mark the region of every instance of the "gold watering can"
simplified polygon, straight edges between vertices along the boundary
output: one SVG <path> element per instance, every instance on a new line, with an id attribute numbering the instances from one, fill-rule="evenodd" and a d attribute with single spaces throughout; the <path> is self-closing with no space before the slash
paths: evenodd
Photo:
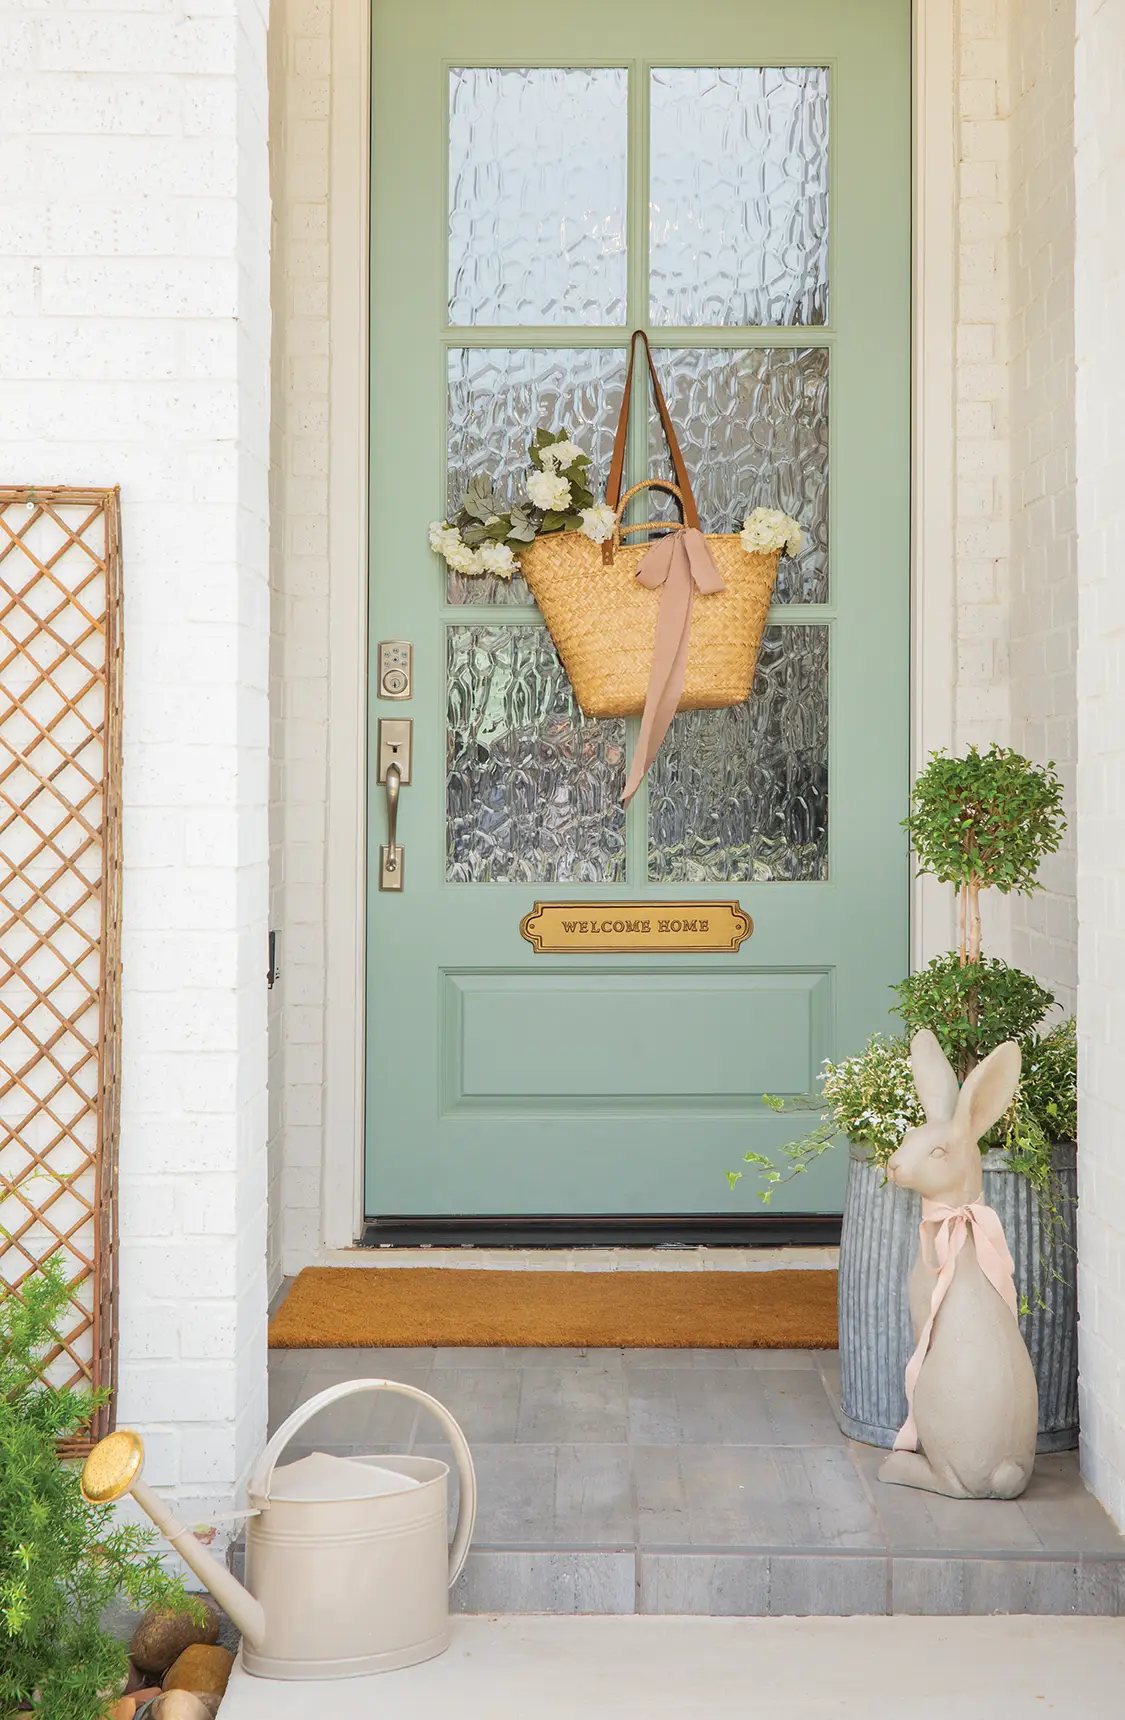
<path id="1" fill-rule="evenodd" d="M 90 1502 L 107 1503 L 130 1493 L 243 1633 L 242 1660 L 247 1673 L 281 1679 L 339 1678 L 406 1667 L 441 1653 L 449 1643 L 448 1592 L 463 1568 L 475 1523 L 476 1483 L 470 1451 L 460 1426 L 439 1401 L 415 1387 L 382 1379 L 361 1379 L 330 1387 L 299 1407 L 269 1440 L 250 1478 L 245 1588 L 177 1519 L 165 1501 L 142 1480 L 143 1444 L 137 1433 L 121 1429 L 102 1440 L 86 1458 L 81 1490 Z M 392 1392 L 417 1400 L 434 1414 L 450 1441 L 459 1478 L 459 1512 L 451 1547 L 447 1543 L 449 1465 L 434 1458 L 407 1456 L 339 1458 L 319 1451 L 277 1468 L 277 1460 L 293 1435 L 320 1410 L 356 1392 Z"/>

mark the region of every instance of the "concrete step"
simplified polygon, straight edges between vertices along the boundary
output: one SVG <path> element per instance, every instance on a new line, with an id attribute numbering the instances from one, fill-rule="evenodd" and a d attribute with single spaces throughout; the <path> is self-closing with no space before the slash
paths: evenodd
<path id="1" fill-rule="evenodd" d="M 474 1546 L 452 1604 L 461 1612 L 650 1614 L 760 1617 L 935 1614 L 1125 1615 L 1125 1540 L 1083 1482 L 1077 1451 L 1043 1455 L 1024 1497 L 1010 1502 L 947 1499 L 879 1481 L 885 1451 L 846 1439 L 832 1411 L 837 1355 L 804 1351 L 526 1351 L 474 1349 L 383 1351 L 273 1352 L 270 1379 L 274 1425 L 324 1387 L 365 1375 L 407 1379 L 440 1399 L 460 1421 L 473 1452 L 479 1496 Z M 301 1430 L 286 1456 L 293 1461 L 314 1447 L 344 1456 L 389 1450 L 450 1458 L 427 1415 L 404 1397 L 384 1402 L 362 1393 L 337 1403 Z"/>
<path id="2" fill-rule="evenodd" d="M 1025 1556 L 1009 1553 L 951 1556 L 940 1551 L 897 1553 L 660 1548 L 633 1549 L 492 1548 L 474 1547 L 452 1597 L 453 1609 L 466 1614 L 650 1614 L 737 1617 L 892 1615 L 1044 1615 L 1125 1616 L 1125 1555 Z"/>

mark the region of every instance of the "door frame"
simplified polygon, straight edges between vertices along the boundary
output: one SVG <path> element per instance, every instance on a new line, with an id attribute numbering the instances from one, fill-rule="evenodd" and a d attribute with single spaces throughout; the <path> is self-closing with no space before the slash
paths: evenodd
<path id="1" fill-rule="evenodd" d="M 324 1256 L 353 1248 L 363 1228 L 366 970 L 367 583 L 368 571 L 370 0 L 340 0 L 332 7 L 329 204 L 330 285 L 329 290 L 329 746 L 326 820 L 324 1091 L 320 1240 Z M 910 662 L 911 766 L 953 740 L 955 651 L 955 286 L 957 98 L 955 0 L 912 0 L 912 84 L 911 629 Z M 910 951 L 914 967 L 948 946 L 953 930 L 948 894 L 929 879 L 914 879 L 910 893 Z"/>

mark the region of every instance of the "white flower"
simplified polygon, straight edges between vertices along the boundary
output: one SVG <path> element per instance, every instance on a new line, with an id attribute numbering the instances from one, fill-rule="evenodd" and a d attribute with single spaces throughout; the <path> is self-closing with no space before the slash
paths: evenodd
<path id="1" fill-rule="evenodd" d="M 482 572 L 493 574 L 504 579 L 510 579 L 518 569 L 518 562 L 511 548 L 505 543 L 489 543 L 482 545 L 478 553 Z"/>
<path id="2" fill-rule="evenodd" d="M 533 471 L 527 481 L 526 488 L 527 494 L 533 504 L 545 511 L 565 512 L 571 500 L 570 483 L 553 471 Z"/>
<path id="3" fill-rule="evenodd" d="M 572 441 L 568 439 L 551 444 L 547 444 L 540 449 L 540 456 L 545 470 L 553 470 L 556 474 L 569 468 L 577 457 L 581 454 L 581 449 Z"/>
<path id="4" fill-rule="evenodd" d="M 462 543 L 459 530 L 440 521 L 431 523 L 429 527 L 429 543 L 431 550 L 447 559 L 450 551 Z"/>
<path id="5" fill-rule="evenodd" d="M 458 532 L 456 543 L 449 546 L 444 552 L 447 565 L 452 571 L 464 575 L 477 575 L 484 571 L 480 550 L 475 551 L 461 539 Z"/>
<path id="6" fill-rule="evenodd" d="M 741 535 L 742 546 L 749 554 L 783 552 L 795 556 L 801 547 L 802 535 L 798 523 L 782 511 L 758 507 L 745 518 Z"/>
<path id="7" fill-rule="evenodd" d="M 605 502 L 581 511 L 581 532 L 594 542 L 599 544 L 610 540 L 613 536 L 616 523 L 616 513 Z"/>

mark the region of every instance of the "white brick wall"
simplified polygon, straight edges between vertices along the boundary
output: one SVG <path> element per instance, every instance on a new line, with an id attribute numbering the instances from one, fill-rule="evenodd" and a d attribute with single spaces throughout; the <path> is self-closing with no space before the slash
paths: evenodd
<path id="1" fill-rule="evenodd" d="M 1078 569 L 1078 869 L 1080 1074 L 1080 1278 L 1083 1459 L 1086 1476 L 1119 1525 L 1125 1526 L 1125 578 L 1125 330 L 1121 318 L 1125 281 L 1125 12 L 1118 0 L 1078 0 L 1075 87 L 1076 382 Z"/>
<path id="2" fill-rule="evenodd" d="M 1068 1014 L 1075 1009 L 1076 968 L 1074 791 L 1077 753 L 1075 667 L 1077 616 L 1074 502 L 1074 214 L 1073 191 L 1074 103 L 1074 0 L 1024 0 L 1012 7 L 1013 104 L 1011 122 L 1012 240 L 1010 271 L 1012 297 L 1011 402 L 1012 440 L 1011 743 L 1037 762 L 1055 761 L 1064 784 L 1069 825 L 1062 849 L 1043 864 L 1040 892 L 1012 903 L 1012 953 L 1014 961 L 1036 973 Z"/>
<path id="3" fill-rule="evenodd" d="M 956 186 L 955 365 L 955 675 L 952 746 L 954 751 L 1008 739 L 1010 712 L 1009 666 L 1010 494 L 1010 347 L 1011 301 L 1009 240 L 1011 220 L 1009 8 L 1018 0 L 956 0 Z M 1010 957 L 1011 902 L 991 891 L 982 902 L 985 947 L 993 956 Z"/>
<path id="4" fill-rule="evenodd" d="M 270 1285 L 319 1254 L 324 1091 L 325 921 L 324 904 L 328 747 L 328 366 L 330 26 L 328 0 L 275 0 L 271 18 L 271 175 L 273 192 L 274 416 L 271 452 L 271 893 L 271 924 L 279 934 L 281 977 L 270 998 Z"/>
<path id="5" fill-rule="evenodd" d="M 1009 403 L 1008 360 L 1010 297 L 1008 243 L 1010 216 L 1008 124 L 1009 95 L 1007 7 L 1003 0 L 957 0 L 957 87 L 956 462 L 956 650 L 955 748 L 1005 738 L 1008 724 L 1007 612 L 1009 568 Z M 995 923 L 998 903 L 987 904 Z"/>
<path id="6" fill-rule="evenodd" d="M 265 1015 L 267 668 L 268 208 L 264 8 L 251 0 L 95 0 L 90 4 L 30 0 L 0 21 L 0 123 L 7 132 L 0 256 L 4 386 L 0 447 L 6 480 L 122 486 L 125 614 L 125 817 L 120 1418 L 147 1434 L 150 1480 L 179 1492 L 194 1519 L 229 1501 L 264 1431 Z"/>

